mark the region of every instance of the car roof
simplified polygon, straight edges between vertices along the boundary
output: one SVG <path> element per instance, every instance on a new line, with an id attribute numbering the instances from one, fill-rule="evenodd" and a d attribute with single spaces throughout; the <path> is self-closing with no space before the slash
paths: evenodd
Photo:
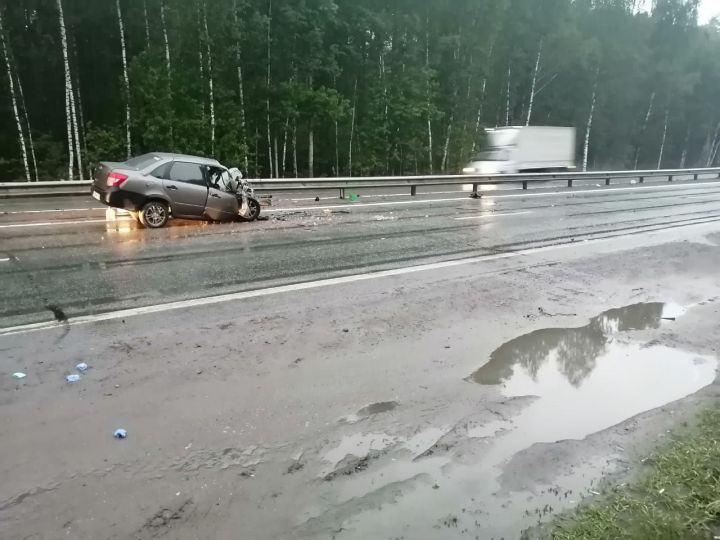
<path id="1" fill-rule="evenodd" d="M 204 165 L 215 166 L 222 166 L 218 161 L 214 159 L 197 156 L 188 155 L 175 153 L 159 152 L 152 152 L 152 154 L 165 159 L 169 159 L 181 161 L 187 161 Z"/>

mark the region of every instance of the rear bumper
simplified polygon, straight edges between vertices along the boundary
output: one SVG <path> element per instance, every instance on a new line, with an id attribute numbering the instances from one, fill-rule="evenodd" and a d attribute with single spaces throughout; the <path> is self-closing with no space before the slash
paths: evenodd
<path id="1" fill-rule="evenodd" d="M 119 188 L 108 188 L 104 190 L 100 189 L 93 185 L 91 188 L 91 196 L 100 202 L 111 207 L 134 211 L 141 210 L 145 202 L 145 197 L 140 194 L 123 190 Z"/>

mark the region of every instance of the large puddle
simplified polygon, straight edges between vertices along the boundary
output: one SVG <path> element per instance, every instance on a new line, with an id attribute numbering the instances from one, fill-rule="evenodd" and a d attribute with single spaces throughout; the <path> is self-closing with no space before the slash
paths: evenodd
<path id="1" fill-rule="evenodd" d="M 664 346 L 636 342 L 625 332 L 659 328 L 664 324 L 670 324 L 684 312 L 681 307 L 670 304 L 652 303 L 634 305 L 608 311 L 594 318 L 584 328 L 544 329 L 517 338 L 503 345 L 493 352 L 488 362 L 470 376 L 467 380 L 485 385 L 502 385 L 502 393 L 507 397 L 534 396 L 538 398 L 513 419 L 514 430 L 498 444 L 508 450 L 518 450 L 530 444 L 568 439 L 579 439 L 619 423 L 631 417 L 687 396 L 710 384 L 715 378 L 717 364 L 715 360 Z"/>
<path id="2" fill-rule="evenodd" d="M 556 510 L 577 502 L 537 492 L 530 498 L 527 492 L 500 496 L 501 478 L 513 456 L 537 443 L 551 443 L 568 439 L 582 439 L 645 412 L 687 396 L 714 382 L 718 360 L 656 344 L 657 331 L 640 338 L 635 331 L 669 328 L 685 310 L 672 304 L 650 303 L 610 310 L 590 320 L 586 326 L 575 328 L 547 328 L 522 336 L 500 346 L 483 366 L 466 379 L 471 382 L 499 387 L 503 395 L 510 397 L 530 396 L 513 417 L 488 419 L 485 424 L 468 425 L 464 437 L 455 440 L 447 432 L 441 440 L 449 443 L 427 459 L 418 453 L 428 440 L 413 448 L 416 458 L 409 460 L 392 451 L 368 469 L 337 485 L 333 495 L 339 503 L 332 512 L 319 514 L 312 524 L 321 525 L 326 518 L 342 531 L 338 538 L 385 537 L 402 533 L 407 538 L 428 539 L 462 536 L 461 531 L 479 537 L 500 537 L 534 523 L 538 516 L 520 515 L 523 508 L 533 511 L 532 505 L 554 504 Z M 564 480 L 577 491 L 586 489 L 584 475 L 574 474 Z M 344 444 L 325 460 L 336 461 L 348 451 Z M 595 475 L 599 474 L 604 462 L 599 458 Z M 391 440 L 390 448 L 403 441 Z M 352 446 L 364 446 L 353 439 Z"/>

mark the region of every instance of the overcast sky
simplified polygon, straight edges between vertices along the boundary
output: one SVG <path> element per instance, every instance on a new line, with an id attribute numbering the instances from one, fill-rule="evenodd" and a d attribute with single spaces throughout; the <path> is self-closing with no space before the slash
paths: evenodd
<path id="1" fill-rule="evenodd" d="M 698 11 L 698 19 L 700 24 L 704 24 L 717 15 L 720 15 L 720 0 L 700 0 L 700 8 Z"/>

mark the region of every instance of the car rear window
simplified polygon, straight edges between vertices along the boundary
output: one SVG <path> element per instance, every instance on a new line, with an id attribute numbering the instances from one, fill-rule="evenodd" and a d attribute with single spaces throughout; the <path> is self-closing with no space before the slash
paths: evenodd
<path id="1" fill-rule="evenodd" d="M 125 163 L 126 165 L 137 170 L 141 170 L 145 169 L 155 163 L 161 161 L 162 158 L 154 154 L 146 154 L 129 159 Z"/>

